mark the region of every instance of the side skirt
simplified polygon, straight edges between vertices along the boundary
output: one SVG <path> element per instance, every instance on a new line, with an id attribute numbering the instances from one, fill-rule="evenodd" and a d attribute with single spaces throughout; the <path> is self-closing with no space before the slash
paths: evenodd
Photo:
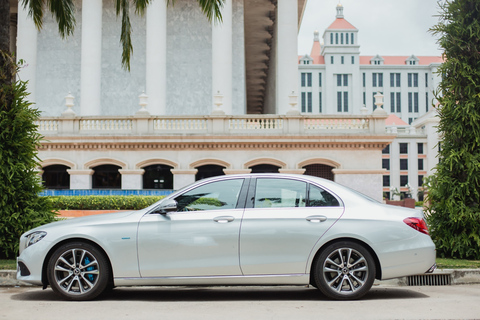
<path id="1" fill-rule="evenodd" d="M 114 282 L 115 286 L 182 286 L 186 285 L 193 286 L 216 286 L 231 285 L 244 286 L 267 285 L 309 285 L 310 274 L 288 274 L 286 275 L 251 275 L 245 276 L 241 275 L 235 276 L 212 276 L 190 277 L 159 277 L 137 278 L 125 277 L 127 278 L 114 278 Z"/>

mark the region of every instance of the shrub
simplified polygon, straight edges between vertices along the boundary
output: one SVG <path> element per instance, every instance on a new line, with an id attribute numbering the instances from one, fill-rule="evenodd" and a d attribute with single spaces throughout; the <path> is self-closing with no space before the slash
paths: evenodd
<path id="1" fill-rule="evenodd" d="M 165 197 L 163 196 L 139 196 L 134 195 L 130 196 L 67 196 L 47 197 L 55 209 L 60 210 L 139 210 L 149 206 Z"/>
<path id="2" fill-rule="evenodd" d="M 38 196 L 42 189 L 40 178 L 37 171 L 38 164 L 37 149 L 40 145 L 41 137 L 34 122 L 39 116 L 39 111 L 31 106 L 33 105 L 26 101 L 27 92 L 25 82 L 19 81 L 8 81 L 7 77 L 14 77 L 18 69 L 9 55 L 0 51 L 0 171 L 0 257 L 14 257 L 18 251 L 18 241 L 21 234 L 34 227 L 53 221 L 55 217 L 51 204 L 46 198 Z"/>

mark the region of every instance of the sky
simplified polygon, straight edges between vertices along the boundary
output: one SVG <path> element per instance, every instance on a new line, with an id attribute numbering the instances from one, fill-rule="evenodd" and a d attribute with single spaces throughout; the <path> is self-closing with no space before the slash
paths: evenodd
<path id="1" fill-rule="evenodd" d="M 344 8 L 343 12 L 344 18 L 359 30 L 360 55 L 408 56 L 413 55 L 420 56 L 441 56 L 441 51 L 437 43 L 435 36 L 428 32 L 429 28 L 438 23 L 438 17 L 439 9 L 436 0 L 340 0 Z M 320 41 L 323 41 L 323 34 L 325 30 L 336 18 L 336 8 L 339 0 L 308 0 L 298 37 L 298 55 L 310 54 L 313 42 L 313 34 L 316 29 L 320 32 Z"/>

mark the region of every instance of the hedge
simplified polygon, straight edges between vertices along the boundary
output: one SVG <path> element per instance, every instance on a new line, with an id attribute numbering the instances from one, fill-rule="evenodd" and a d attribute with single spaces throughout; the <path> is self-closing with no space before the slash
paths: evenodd
<path id="1" fill-rule="evenodd" d="M 131 196 L 56 196 L 48 197 L 51 202 L 53 207 L 57 210 L 139 210 L 149 206 L 165 197 L 166 196 L 141 196 L 133 195 Z"/>

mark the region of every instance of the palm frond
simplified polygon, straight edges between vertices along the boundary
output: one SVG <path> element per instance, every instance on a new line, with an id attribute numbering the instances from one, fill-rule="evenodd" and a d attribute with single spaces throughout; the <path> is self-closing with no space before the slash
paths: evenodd
<path id="1" fill-rule="evenodd" d="M 132 29 L 129 16 L 130 4 L 129 0 L 116 0 L 116 7 L 117 17 L 121 12 L 122 21 L 122 25 L 121 32 L 120 41 L 122 45 L 122 67 L 126 70 L 130 71 L 130 58 L 132 51 L 133 53 L 133 48 L 131 40 L 131 33 Z"/>
<path id="2" fill-rule="evenodd" d="M 135 7 L 135 13 L 140 15 L 143 16 L 146 8 L 151 2 L 150 0 L 133 0 Z M 158 1 L 160 0 L 156 0 Z"/>
<path id="3" fill-rule="evenodd" d="M 226 0 L 197 0 L 202 11 L 207 17 L 209 21 L 213 21 L 215 23 L 224 21 L 222 19 L 221 9 L 225 6 L 224 5 Z"/>
<path id="4" fill-rule="evenodd" d="M 73 32 L 76 22 L 74 14 L 75 14 L 75 6 L 72 0 L 48 0 L 48 4 L 50 11 L 55 18 L 58 24 L 59 32 L 62 38 L 73 34 Z"/>
<path id="5" fill-rule="evenodd" d="M 22 4 L 24 9 L 28 9 L 28 14 L 33 20 L 38 30 L 40 30 L 43 26 L 43 13 L 44 15 L 43 9 L 44 1 L 42 0 L 22 0 Z"/>

